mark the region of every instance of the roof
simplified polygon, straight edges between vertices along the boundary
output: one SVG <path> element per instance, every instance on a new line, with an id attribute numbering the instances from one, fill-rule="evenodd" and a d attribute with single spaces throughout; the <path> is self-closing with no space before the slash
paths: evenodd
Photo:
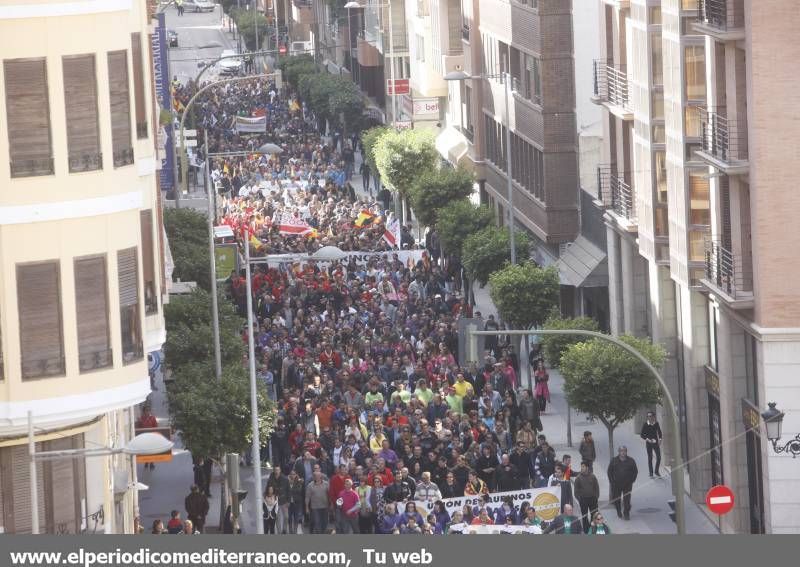
<path id="1" fill-rule="evenodd" d="M 599 287 L 608 285 L 608 267 L 606 254 L 583 236 L 578 236 L 557 262 L 561 284 L 579 287 Z"/>

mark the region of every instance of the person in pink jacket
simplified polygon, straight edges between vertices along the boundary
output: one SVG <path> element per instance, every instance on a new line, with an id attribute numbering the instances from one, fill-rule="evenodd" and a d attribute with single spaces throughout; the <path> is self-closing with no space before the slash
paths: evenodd
<path id="1" fill-rule="evenodd" d="M 360 499 L 357 491 L 353 489 L 353 481 L 348 477 L 344 484 L 344 488 L 339 492 L 336 504 L 339 509 L 340 526 L 337 527 L 337 533 L 350 534 L 359 534 L 359 528 L 358 518 L 360 505 Z"/>

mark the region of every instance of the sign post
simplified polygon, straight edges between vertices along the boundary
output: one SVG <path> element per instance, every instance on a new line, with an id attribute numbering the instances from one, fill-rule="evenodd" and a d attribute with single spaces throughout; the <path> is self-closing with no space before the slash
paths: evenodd
<path id="1" fill-rule="evenodd" d="M 706 503 L 710 511 L 718 516 L 720 531 L 722 527 L 722 516 L 730 512 L 734 506 L 735 500 L 733 491 L 727 485 L 718 485 L 710 488 L 706 495 Z"/>

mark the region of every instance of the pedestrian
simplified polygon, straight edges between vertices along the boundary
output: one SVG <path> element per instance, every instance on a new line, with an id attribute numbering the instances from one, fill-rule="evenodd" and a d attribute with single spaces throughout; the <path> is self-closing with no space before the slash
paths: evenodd
<path id="1" fill-rule="evenodd" d="M 359 500 L 358 523 L 358 533 L 363 534 L 372 534 L 375 520 L 375 503 L 372 494 L 373 488 L 368 482 L 366 473 L 362 472 L 357 489 Z M 378 480 L 379 484 L 382 481 Z M 380 477 L 375 478 L 380 479 Z"/>
<path id="2" fill-rule="evenodd" d="M 498 335 L 489 335 L 485 337 L 485 349 L 494 355 L 498 353 Z M 490 314 L 484 325 L 483 331 L 499 331 L 499 325 L 495 319 L 494 315 Z"/>
<path id="3" fill-rule="evenodd" d="M 176 0 L 176 4 L 178 16 L 183 16 L 185 8 L 184 7 L 184 0 Z"/>
<path id="4" fill-rule="evenodd" d="M 544 413 L 546 409 L 546 405 L 550 400 L 550 395 L 548 383 L 549 381 L 549 375 L 545 367 L 543 359 L 538 359 L 536 369 L 534 374 L 535 386 L 535 395 L 539 405 L 540 413 Z"/>
<path id="5" fill-rule="evenodd" d="M 574 495 L 577 500 L 580 507 L 581 516 L 584 532 L 588 532 L 590 527 L 590 520 L 597 510 L 600 491 L 597 477 L 591 472 L 588 461 L 581 462 L 581 472 L 575 477 L 574 484 Z"/>
<path id="6" fill-rule="evenodd" d="M 184 521 L 182 531 L 179 533 L 182 535 L 199 535 L 200 533 L 194 526 L 192 521 L 188 519 Z"/>
<path id="7" fill-rule="evenodd" d="M 362 161 L 359 172 L 362 177 L 362 188 L 364 191 L 368 191 L 370 197 L 372 197 L 372 190 L 370 182 L 370 174 L 371 174 L 369 165 L 366 161 Z"/>
<path id="8" fill-rule="evenodd" d="M 163 523 L 161 519 L 157 519 L 153 521 L 151 532 L 152 535 L 161 535 L 167 532 L 164 528 Z"/>
<path id="9" fill-rule="evenodd" d="M 181 533 L 183 529 L 183 522 L 180 517 L 180 512 L 177 510 L 172 510 L 170 515 L 170 519 L 167 525 L 167 533 L 172 535 L 176 535 Z"/>
<path id="10" fill-rule="evenodd" d="M 584 533 L 579 519 L 573 513 L 573 508 L 571 504 L 566 504 L 562 513 L 554 519 L 546 529 L 544 534 L 569 535 L 580 535 Z"/>
<path id="11" fill-rule="evenodd" d="M 274 486 L 268 485 L 266 488 L 263 498 L 262 505 L 262 514 L 264 534 L 275 534 L 275 528 L 277 520 L 279 504 L 277 495 L 275 493 Z"/>
<path id="12" fill-rule="evenodd" d="M 288 532 L 289 526 L 289 508 L 291 496 L 289 480 L 286 475 L 282 474 L 282 470 L 280 465 L 275 465 L 266 486 L 268 487 L 272 486 L 277 497 L 279 505 L 276 530 L 278 534 L 284 534 Z"/>
<path id="13" fill-rule="evenodd" d="M 327 481 L 323 479 L 321 471 L 315 470 L 313 473 L 313 479 L 306 488 L 306 494 L 305 499 L 306 511 L 311 520 L 312 533 L 317 534 L 322 534 L 326 532 L 328 521 L 329 499 L 328 495 L 329 485 Z"/>
<path id="14" fill-rule="evenodd" d="M 288 531 L 289 534 L 302 534 L 304 504 L 303 500 L 304 486 L 302 481 L 295 470 L 291 470 L 288 476 L 289 486 L 289 493 L 288 522 L 289 526 Z"/>
<path id="15" fill-rule="evenodd" d="M 522 398 L 518 404 L 521 426 L 524 430 L 526 424 L 530 426 L 528 431 L 532 430 L 534 437 L 531 441 L 530 447 L 535 439 L 536 432 L 542 431 L 543 427 L 539 416 L 540 412 L 538 401 L 534 397 L 533 392 L 529 389 L 523 390 Z"/>
<path id="16" fill-rule="evenodd" d="M 209 503 L 207 497 L 202 493 L 197 485 L 192 485 L 190 489 L 190 493 L 185 499 L 185 506 L 187 517 L 198 531 L 202 533 L 205 525 L 206 519 L 209 509 Z"/>
<path id="17" fill-rule="evenodd" d="M 594 441 L 592 436 L 592 432 L 587 430 L 583 434 L 583 438 L 579 447 L 579 452 L 583 462 L 587 463 L 590 472 L 593 472 L 593 464 L 596 459 L 596 450 Z"/>
<path id="18" fill-rule="evenodd" d="M 656 476 L 660 477 L 661 452 L 660 447 L 663 436 L 661 429 L 654 412 L 648 412 L 646 422 L 643 424 L 640 436 L 645 442 L 648 461 L 649 477 L 654 479 L 654 471 Z M 654 454 L 656 459 L 655 466 L 653 466 L 653 458 Z"/>
<path id="19" fill-rule="evenodd" d="M 339 493 L 335 504 L 340 511 L 340 529 L 337 525 L 337 533 L 350 534 L 359 534 L 359 524 L 360 500 L 359 495 L 353 488 L 353 481 L 348 477 L 344 484 L 344 488 Z"/>
<path id="20" fill-rule="evenodd" d="M 612 459 L 609 464 L 607 472 L 610 484 L 611 492 L 611 497 L 617 512 L 618 517 L 622 517 L 626 520 L 630 520 L 631 500 L 631 495 L 632 487 L 638 475 L 638 469 L 634 459 L 628 456 L 627 451 L 627 447 L 621 446 L 618 450 L 618 455 Z"/>
<path id="21" fill-rule="evenodd" d="M 144 404 L 141 409 L 141 414 L 135 425 L 136 429 L 154 429 L 158 427 L 158 420 L 151 412 L 150 405 Z M 143 467 L 146 469 L 154 470 L 155 464 L 151 462 L 146 462 Z"/>

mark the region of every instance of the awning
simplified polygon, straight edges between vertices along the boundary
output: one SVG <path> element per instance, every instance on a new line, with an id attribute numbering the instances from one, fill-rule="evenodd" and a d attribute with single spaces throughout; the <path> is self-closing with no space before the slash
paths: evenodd
<path id="1" fill-rule="evenodd" d="M 599 287 L 608 285 L 608 268 L 606 254 L 583 236 L 578 236 L 557 262 L 561 284 L 579 287 Z"/>
<path id="2" fill-rule="evenodd" d="M 459 161 L 465 156 L 468 150 L 468 141 L 460 131 L 450 125 L 442 131 L 437 137 L 435 143 L 436 149 L 442 156 L 453 164 L 458 165 Z"/>

